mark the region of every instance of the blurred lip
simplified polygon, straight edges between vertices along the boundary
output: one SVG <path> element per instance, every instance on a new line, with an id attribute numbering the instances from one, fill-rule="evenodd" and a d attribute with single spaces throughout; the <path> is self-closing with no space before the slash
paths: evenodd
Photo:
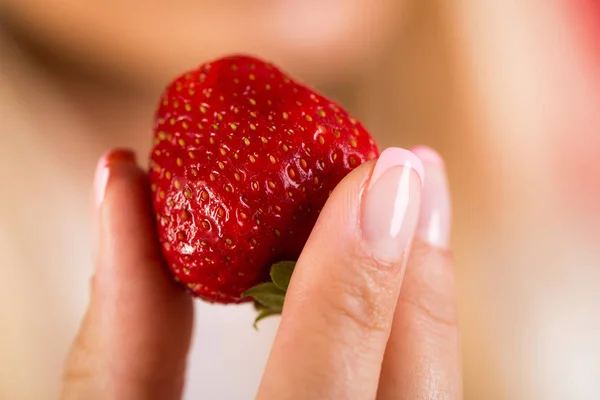
<path id="1" fill-rule="evenodd" d="M 595 62 L 598 70 L 600 73 L 600 1 L 596 0 L 580 0 L 576 1 L 570 0 L 565 0 L 566 7 L 572 11 L 576 20 L 576 25 L 580 31 L 582 39 L 590 50 L 590 56 L 595 57 Z"/>

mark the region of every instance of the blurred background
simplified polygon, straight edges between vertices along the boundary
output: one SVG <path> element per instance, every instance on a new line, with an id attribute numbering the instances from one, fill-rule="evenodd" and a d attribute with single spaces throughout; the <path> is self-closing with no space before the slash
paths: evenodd
<path id="1" fill-rule="evenodd" d="M 248 52 L 272 60 L 298 78 L 342 103 L 372 131 L 382 147 L 424 144 L 437 148 L 447 160 L 455 207 L 453 245 L 457 258 L 466 399 L 600 399 L 600 2 L 594 0 L 511 1 L 503 0 L 254 0 L 152 0 L 0 0 L 0 399 L 55 399 L 63 360 L 87 303 L 91 266 L 89 228 L 89 195 L 96 159 L 111 146 L 132 146 L 143 161 L 149 149 L 153 113 L 159 94 L 173 76 L 208 59 L 233 52 Z M 198 302 L 196 328 L 185 398 L 252 399 L 278 322 L 266 320 L 258 334 L 250 328 L 253 312 L 247 307 L 211 307 Z"/>

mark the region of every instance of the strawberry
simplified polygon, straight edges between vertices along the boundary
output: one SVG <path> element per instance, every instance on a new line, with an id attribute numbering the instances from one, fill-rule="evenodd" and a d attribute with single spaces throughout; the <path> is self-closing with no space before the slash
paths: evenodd
<path id="1" fill-rule="evenodd" d="M 150 177 L 159 236 L 165 260 L 175 277 L 195 295 L 209 302 L 238 303 L 256 298 L 264 315 L 278 312 L 293 267 L 329 194 L 342 178 L 358 165 L 379 155 L 377 146 L 363 126 L 335 103 L 292 80 L 272 64 L 247 56 L 230 56 L 200 66 L 176 79 L 165 92 L 156 115 L 154 144 L 150 158 Z"/>

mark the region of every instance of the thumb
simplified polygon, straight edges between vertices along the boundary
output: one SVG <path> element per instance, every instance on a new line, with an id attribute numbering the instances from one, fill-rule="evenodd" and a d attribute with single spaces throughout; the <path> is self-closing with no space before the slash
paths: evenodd
<path id="1" fill-rule="evenodd" d="M 134 156 L 130 151 L 113 151 L 99 161 L 96 179 L 96 209 L 94 213 L 99 239 L 96 264 L 91 293 L 91 301 L 80 330 L 74 342 L 65 367 L 62 395 L 63 399 L 167 399 L 179 398 L 183 387 L 184 373 L 192 326 L 192 300 L 168 275 L 164 267 L 155 234 L 150 203 L 150 191 L 146 175 L 136 164 Z"/>

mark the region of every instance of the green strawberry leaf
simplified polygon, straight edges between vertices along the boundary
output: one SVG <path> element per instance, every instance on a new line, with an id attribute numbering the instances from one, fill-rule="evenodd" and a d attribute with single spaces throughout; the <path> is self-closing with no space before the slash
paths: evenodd
<path id="1" fill-rule="evenodd" d="M 286 291 L 278 287 L 272 282 L 267 282 L 255 286 L 246 291 L 242 296 L 252 297 L 257 302 L 266 308 L 278 310 L 282 309 Z"/>
<path id="2" fill-rule="evenodd" d="M 276 286 L 285 291 L 287 290 L 296 262 L 294 261 L 284 261 L 273 264 L 271 268 L 270 275 L 272 281 Z"/>
<path id="3" fill-rule="evenodd" d="M 259 284 L 251 288 L 242 294 L 242 296 L 254 298 L 254 307 L 258 314 L 254 323 L 254 328 L 257 329 L 257 323 L 264 318 L 274 315 L 279 315 L 282 311 L 286 293 L 296 262 L 294 261 L 282 261 L 272 265 L 270 275 L 272 281 Z"/>
<path id="4" fill-rule="evenodd" d="M 269 308 L 256 301 L 253 302 L 253 303 L 255 311 L 258 313 L 262 312 L 264 310 Z"/>
<path id="5" fill-rule="evenodd" d="M 258 325 L 257 325 L 259 321 L 267 317 L 274 315 L 278 315 L 282 312 L 280 311 L 266 308 L 261 311 L 260 311 L 253 324 L 254 329 L 258 330 Z"/>

